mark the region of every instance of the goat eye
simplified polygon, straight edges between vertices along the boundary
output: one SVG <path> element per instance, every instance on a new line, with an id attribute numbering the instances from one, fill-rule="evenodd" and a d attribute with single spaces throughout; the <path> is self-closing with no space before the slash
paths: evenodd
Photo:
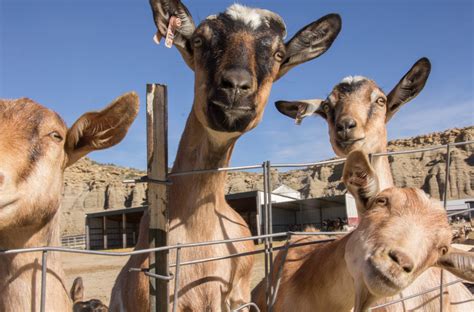
<path id="1" fill-rule="evenodd" d="M 281 51 L 277 51 L 274 55 L 275 58 L 278 62 L 282 62 L 285 56 L 285 53 Z"/>
<path id="2" fill-rule="evenodd" d="M 448 247 L 444 246 L 439 249 L 441 254 L 441 255 L 445 255 L 448 251 Z"/>
<path id="3" fill-rule="evenodd" d="M 381 97 L 379 97 L 376 101 L 377 104 L 381 106 L 385 106 L 386 102 L 385 98 Z"/>
<path id="4" fill-rule="evenodd" d="M 202 47 L 203 41 L 201 37 L 195 37 L 193 40 L 193 46 L 196 48 L 200 47 L 201 45 Z"/>
<path id="5" fill-rule="evenodd" d="M 385 197 L 381 197 L 376 199 L 376 203 L 377 205 L 386 206 L 388 202 L 388 199 Z"/>
<path id="6" fill-rule="evenodd" d="M 325 103 L 322 108 L 322 109 L 326 114 L 330 111 L 330 107 L 328 103 Z"/>
<path id="7" fill-rule="evenodd" d="M 51 138 L 57 142 L 61 142 L 63 139 L 63 137 L 56 131 L 54 131 L 49 134 L 49 135 Z"/>

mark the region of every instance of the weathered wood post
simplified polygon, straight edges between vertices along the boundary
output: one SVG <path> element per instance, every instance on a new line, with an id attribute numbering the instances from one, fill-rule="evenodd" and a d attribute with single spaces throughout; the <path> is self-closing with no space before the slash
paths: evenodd
<path id="1" fill-rule="evenodd" d="M 167 90 L 166 86 L 158 84 L 147 84 L 147 163 L 148 185 L 148 208 L 150 217 L 149 236 L 149 244 L 150 248 L 165 246 L 168 244 L 168 197 L 167 183 L 168 179 L 168 160 L 167 155 L 168 151 L 167 132 Z M 161 312 L 168 311 L 169 303 L 169 281 L 150 277 L 150 312 Z M 168 252 L 152 252 L 150 255 L 150 273 L 166 276 L 169 274 Z"/>

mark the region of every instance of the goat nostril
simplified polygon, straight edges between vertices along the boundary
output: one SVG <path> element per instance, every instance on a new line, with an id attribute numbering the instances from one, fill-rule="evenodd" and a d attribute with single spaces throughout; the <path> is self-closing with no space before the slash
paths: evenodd
<path id="1" fill-rule="evenodd" d="M 249 91 L 252 87 L 252 77 L 248 71 L 244 69 L 232 69 L 225 71 L 222 75 L 221 80 L 220 87 L 224 89 L 231 89 L 243 91 Z"/>
<path id="2" fill-rule="evenodd" d="M 5 180 L 5 179 L 4 175 L 0 173 L 0 186 L 2 186 Z"/>
<path id="3" fill-rule="evenodd" d="M 339 131 L 347 131 L 352 129 L 356 127 L 357 125 L 356 121 L 354 119 L 350 118 L 347 118 L 343 119 L 336 124 L 336 129 Z"/>
<path id="4" fill-rule="evenodd" d="M 221 83 L 221 87 L 225 89 L 233 89 L 234 87 L 233 81 L 232 83 L 231 81 L 224 78 L 223 78 Z"/>
<path id="5" fill-rule="evenodd" d="M 392 250 L 388 253 L 388 255 L 392 261 L 399 265 L 406 273 L 410 273 L 413 271 L 414 265 L 410 258 L 404 253 L 400 251 Z"/>

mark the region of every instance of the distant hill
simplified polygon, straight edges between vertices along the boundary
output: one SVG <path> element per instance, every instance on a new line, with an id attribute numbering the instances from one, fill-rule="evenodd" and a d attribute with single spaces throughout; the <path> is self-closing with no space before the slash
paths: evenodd
<path id="1" fill-rule="evenodd" d="M 62 235 L 79 234 L 84 233 L 84 214 L 88 212 L 141 206 L 146 202 L 146 184 L 122 184 L 123 179 L 138 178 L 146 173 L 139 170 L 111 165 L 100 164 L 86 158 L 81 160 L 66 170 L 65 177 L 65 186 L 62 207 Z M 421 188 L 435 198 L 439 198 L 444 189 L 445 169 L 445 149 L 427 152 L 393 156 L 389 157 L 395 182 L 400 187 L 409 186 Z M 283 184 L 300 191 L 304 198 L 317 197 L 340 194 L 344 192 L 344 186 L 340 182 L 343 168 L 342 164 L 281 172 L 272 169 L 272 183 L 273 189 Z M 456 199 L 474 197 L 474 144 L 452 148 L 449 199 Z M 456 128 L 406 139 L 400 139 L 389 142 L 389 150 L 396 151 L 443 144 L 450 142 L 458 142 L 474 140 L 474 126 L 458 129 Z M 227 179 L 226 193 L 234 193 L 263 189 L 263 179 L 259 173 L 239 172 L 230 172 Z"/>

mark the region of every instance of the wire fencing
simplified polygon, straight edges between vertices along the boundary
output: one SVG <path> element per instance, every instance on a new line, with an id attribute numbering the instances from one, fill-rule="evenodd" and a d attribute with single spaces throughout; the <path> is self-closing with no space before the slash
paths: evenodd
<path id="1" fill-rule="evenodd" d="M 176 262 L 169 265 L 175 268 L 175 274 L 162 275 L 154 274 L 146 271 L 142 272 L 149 277 L 168 281 L 174 281 L 174 295 L 172 308 L 173 312 L 177 311 L 180 268 L 184 266 L 239 257 L 250 256 L 263 253 L 265 264 L 265 277 L 266 294 L 268 311 L 271 311 L 278 294 L 285 257 L 289 249 L 311 244 L 318 244 L 333 241 L 338 236 L 347 234 L 349 232 L 296 232 L 292 231 L 273 233 L 271 168 L 280 168 L 312 167 L 343 163 L 346 158 L 340 158 L 331 160 L 311 163 L 305 163 L 271 164 L 270 160 L 259 165 L 220 168 L 172 173 L 168 177 L 208 173 L 238 171 L 253 169 L 261 169 L 263 177 L 264 208 L 263 234 L 247 237 L 211 241 L 179 244 L 175 245 L 144 249 L 125 252 L 113 252 L 75 249 L 59 247 L 40 247 L 5 250 L 0 251 L 0 256 L 5 255 L 36 252 L 42 252 L 41 299 L 41 312 L 45 312 L 46 294 L 46 276 L 48 255 L 52 252 L 58 252 L 119 257 L 153 253 L 174 251 L 176 255 Z M 264 247 L 252 251 L 200 259 L 182 261 L 180 255 L 181 249 L 257 240 L 264 240 Z M 467 141 L 410 150 L 371 154 L 369 158 L 418 153 L 446 149 L 445 163 L 445 180 L 443 194 L 443 204 L 446 209 L 448 195 L 452 148 L 473 144 L 474 141 Z M 440 275 L 440 287 L 429 289 L 417 294 L 372 307 L 371 310 L 384 307 L 411 299 L 433 291 L 440 290 L 440 311 L 443 312 L 443 288 L 463 281 L 459 280 L 444 283 L 442 274 Z M 317 239 L 300 243 L 291 243 L 291 238 L 298 236 L 318 236 L 320 235 L 335 236 L 325 239 Z M 284 250 L 283 259 L 278 268 L 274 268 L 274 252 Z M 254 302 L 248 302 L 232 311 L 241 311 L 245 309 L 260 311 Z M 473 211 L 474 207 L 448 214 L 450 216 L 462 214 Z M 283 246 L 273 246 L 276 238 L 286 241 Z M 143 178 L 135 181 L 153 183 L 148 179 Z M 276 280 L 272 280 L 276 269 Z M 169 181 L 157 181 L 163 183 Z"/>

